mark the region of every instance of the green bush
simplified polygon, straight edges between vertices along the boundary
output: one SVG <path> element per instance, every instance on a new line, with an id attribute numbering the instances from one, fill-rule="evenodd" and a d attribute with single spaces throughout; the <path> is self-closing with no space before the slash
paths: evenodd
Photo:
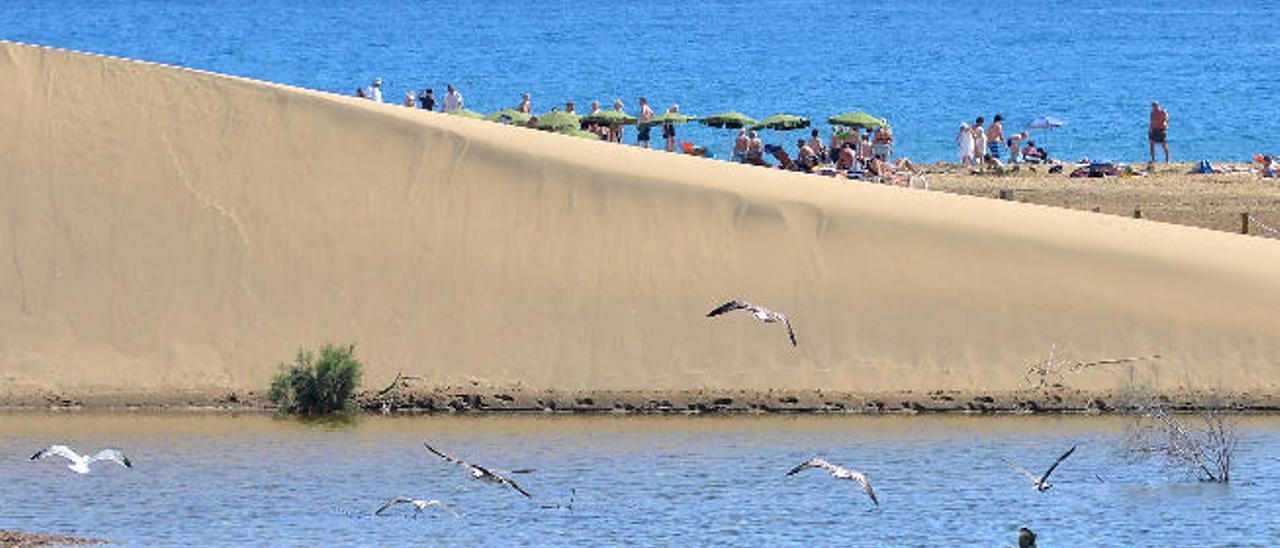
<path id="1" fill-rule="evenodd" d="M 356 408 L 354 396 L 362 377 L 362 365 L 354 356 L 354 345 L 343 348 L 327 344 L 320 349 L 318 361 L 311 352 L 300 348 L 293 365 L 280 364 L 279 371 L 273 380 L 268 394 L 269 400 L 278 405 L 281 412 L 289 414 L 322 415 L 351 411 Z"/>

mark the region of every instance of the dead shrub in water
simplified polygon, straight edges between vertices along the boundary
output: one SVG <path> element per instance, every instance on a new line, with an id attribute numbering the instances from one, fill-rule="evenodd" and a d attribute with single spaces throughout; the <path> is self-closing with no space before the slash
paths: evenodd
<path id="1" fill-rule="evenodd" d="M 1188 472 L 1204 482 L 1229 483 L 1233 456 L 1239 437 L 1236 418 L 1225 404 L 1228 399 L 1216 392 L 1203 393 L 1197 408 L 1179 416 L 1167 398 L 1160 396 L 1150 386 L 1136 386 L 1131 377 L 1127 409 L 1133 415 L 1122 442 L 1122 451 L 1132 462 L 1160 457 L 1167 469 Z"/>

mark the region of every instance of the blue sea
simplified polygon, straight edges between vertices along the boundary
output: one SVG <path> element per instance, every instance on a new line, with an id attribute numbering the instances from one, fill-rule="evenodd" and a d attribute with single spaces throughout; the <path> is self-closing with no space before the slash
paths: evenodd
<path id="1" fill-rule="evenodd" d="M 1244 160 L 1259 152 L 1280 152 L 1275 119 L 1280 96 L 1280 3 L 1255 0 L 1086 0 L 1074 2 L 775 1 L 591 2 L 486 0 L 478 2 L 257 0 L 252 2 L 179 0 L 70 2 L 43 0 L 5 0 L 0 15 L 0 38 L 168 63 L 347 94 L 381 76 L 388 101 L 402 100 L 405 91 L 456 84 L 471 109 L 488 112 L 517 105 L 523 92 L 532 93 L 536 112 L 573 100 L 584 110 L 593 98 L 607 104 L 620 97 L 633 113 L 638 96 L 647 96 L 658 109 L 677 103 L 685 113 L 706 114 L 733 109 L 759 118 L 780 111 L 812 117 L 826 136 L 828 116 L 859 109 L 888 119 L 894 126 L 899 153 L 921 161 L 954 160 L 959 123 L 1002 113 L 1010 131 L 1043 114 L 1065 119 L 1066 127 L 1032 135 L 1058 157 L 1145 161 L 1149 103 L 1156 99 L 1171 113 L 1170 146 L 1175 160 Z M 732 132 L 688 125 L 681 133 L 724 155 Z M 798 134 L 769 133 L 765 141 L 792 144 Z"/>

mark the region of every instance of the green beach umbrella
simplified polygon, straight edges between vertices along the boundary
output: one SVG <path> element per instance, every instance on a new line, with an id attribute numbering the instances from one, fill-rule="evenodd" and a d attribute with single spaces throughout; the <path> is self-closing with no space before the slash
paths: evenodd
<path id="1" fill-rule="evenodd" d="M 587 131 L 578 129 L 571 129 L 556 131 L 556 133 L 576 137 L 594 140 L 600 140 L 600 135 Z"/>
<path id="2" fill-rule="evenodd" d="M 641 127 L 670 124 L 675 125 L 682 124 L 697 120 L 697 117 L 679 113 L 663 113 L 652 118 L 645 122 L 640 123 Z"/>
<path id="3" fill-rule="evenodd" d="M 828 121 L 831 125 L 859 128 L 864 128 L 877 129 L 890 127 L 886 120 L 872 116 L 864 112 L 858 111 L 859 112 L 848 113 L 830 117 Z"/>
<path id="4" fill-rule="evenodd" d="M 757 121 L 741 113 L 734 111 L 729 111 L 701 118 L 699 122 L 707 126 L 717 128 L 740 128 L 752 126 L 757 123 Z"/>
<path id="5" fill-rule="evenodd" d="M 582 118 L 582 122 L 604 125 L 631 125 L 637 123 L 637 119 L 621 111 L 609 109 L 610 110 L 600 110 L 594 113 L 589 114 Z"/>
<path id="6" fill-rule="evenodd" d="M 809 126 L 810 122 L 808 118 L 792 115 L 779 113 L 768 117 L 751 126 L 752 130 L 761 129 L 771 129 L 781 131 L 787 131 L 804 128 Z"/>
<path id="7" fill-rule="evenodd" d="M 465 109 L 459 109 L 451 112 L 450 114 L 453 115 L 467 118 L 478 119 L 484 120 L 487 117 L 483 114 L 478 112 L 472 111 Z"/>
<path id="8" fill-rule="evenodd" d="M 486 116 L 487 120 L 495 122 L 501 122 L 505 120 L 514 125 L 525 125 L 532 117 L 530 114 L 521 112 L 515 109 L 507 108 Z"/>
<path id="9" fill-rule="evenodd" d="M 575 114 L 562 111 L 552 111 L 539 116 L 535 124 L 535 128 L 548 131 L 560 131 L 580 128 L 581 118 Z"/>
<path id="10" fill-rule="evenodd" d="M 752 126 L 757 123 L 757 121 L 741 113 L 734 111 L 729 111 L 701 118 L 699 122 L 705 125 L 716 128 L 740 128 Z"/>

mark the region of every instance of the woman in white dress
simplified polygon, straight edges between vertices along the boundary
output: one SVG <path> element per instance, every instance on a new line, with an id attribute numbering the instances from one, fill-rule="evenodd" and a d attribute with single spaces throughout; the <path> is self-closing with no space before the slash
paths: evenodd
<path id="1" fill-rule="evenodd" d="M 959 132 L 956 137 L 956 141 L 959 146 L 960 162 L 963 165 L 968 165 L 972 163 L 973 155 L 973 134 L 968 123 L 962 123 Z"/>

